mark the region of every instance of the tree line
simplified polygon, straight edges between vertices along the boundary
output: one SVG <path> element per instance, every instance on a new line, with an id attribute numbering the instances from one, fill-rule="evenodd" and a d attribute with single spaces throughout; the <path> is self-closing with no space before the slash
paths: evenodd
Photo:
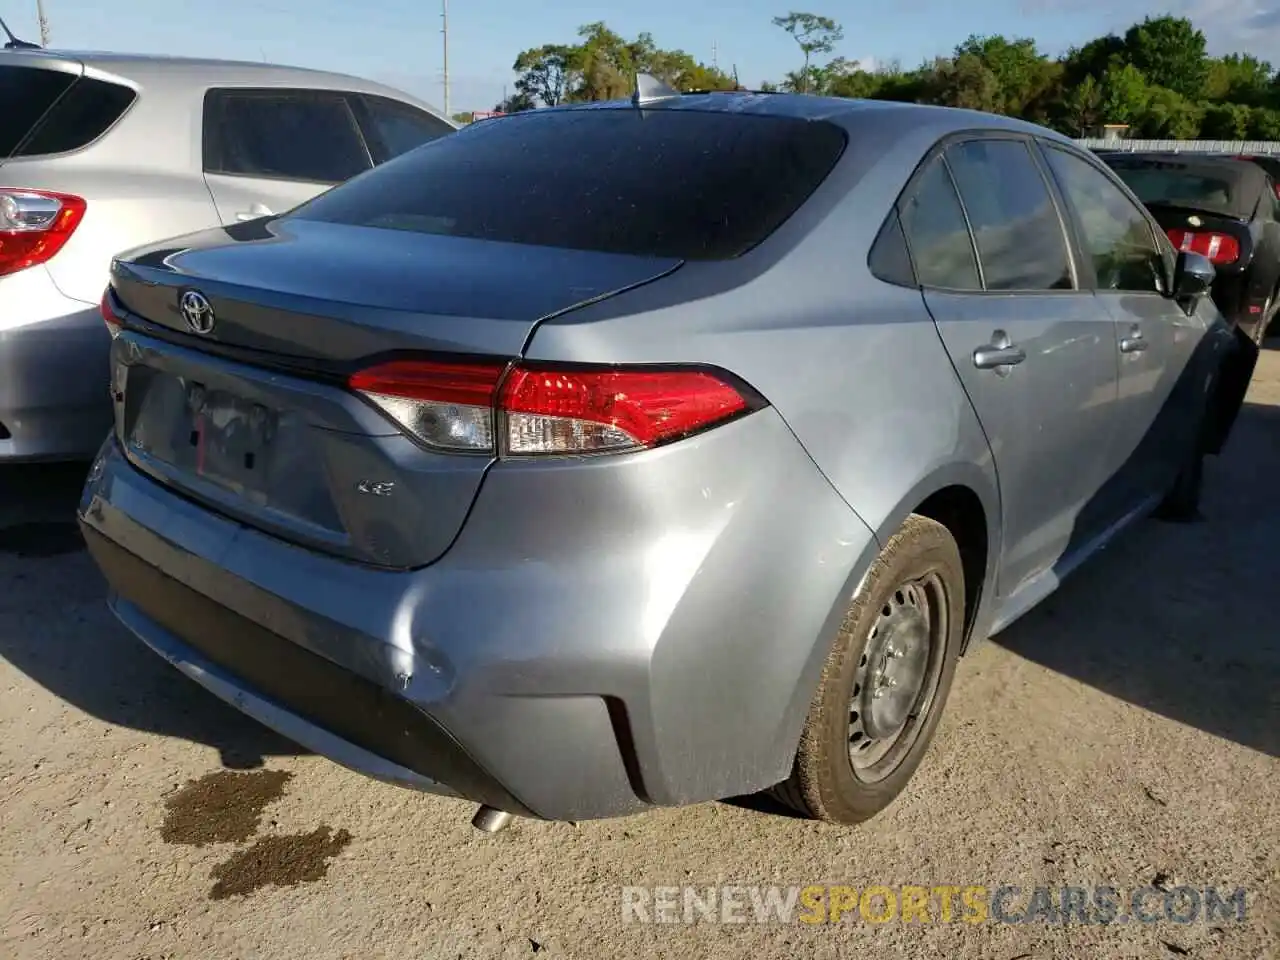
<path id="1" fill-rule="evenodd" d="M 1246 53 L 1209 57 L 1204 35 L 1189 19 L 1171 16 L 1148 17 L 1121 34 L 1101 36 L 1056 58 L 1043 54 L 1031 38 L 971 35 L 951 53 L 908 71 L 896 63 L 868 69 L 835 53 L 844 34 L 840 23 L 822 15 L 793 11 L 772 21 L 797 44 L 797 69 L 776 81 L 763 81 L 756 89 L 956 106 L 1018 116 L 1075 137 L 1091 135 L 1103 124 L 1128 124 L 1131 136 L 1165 139 L 1280 140 L 1280 77 L 1269 63 Z M 742 89 L 735 67 L 730 73 L 702 62 L 682 49 L 661 49 L 647 32 L 629 41 L 600 21 L 580 27 L 576 43 L 545 45 L 523 51 L 515 60 L 515 92 L 494 108 L 507 113 L 567 103 L 629 97 L 636 72 L 650 73 L 681 91 Z"/>

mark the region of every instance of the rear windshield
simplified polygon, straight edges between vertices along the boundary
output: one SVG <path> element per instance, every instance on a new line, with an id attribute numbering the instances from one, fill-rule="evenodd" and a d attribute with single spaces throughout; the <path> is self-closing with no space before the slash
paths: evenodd
<path id="1" fill-rule="evenodd" d="M 77 78 L 74 74 L 32 67 L 0 66 L 0 159 L 62 153 L 80 149 L 95 141 L 120 118 L 137 97 L 131 88 L 93 78 Z"/>
<path id="2" fill-rule="evenodd" d="M 778 117 L 710 112 L 608 108 L 549 112 L 533 111 L 476 124 L 419 148 L 331 190 L 291 214 L 303 219 L 508 242 L 617 253 L 708 260 L 734 258 L 762 241 L 798 209 L 833 168 L 845 146 L 844 132 L 833 124 Z"/>
<path id="3" fill-rule="evenodd" d="M 1119 159 L 1107 158 L 1108 163 L 1145 205 L 1169 205 L 1238 217 L 1249 217 L 1260 199 L 1254 177 L 1242 176 L 1235 161 L 1225 161 L 1216 165 L 1205 163 L 1184 163 L 1176 161 Z M 1239 169 L 1249 169 L 1241 163 Z"/>

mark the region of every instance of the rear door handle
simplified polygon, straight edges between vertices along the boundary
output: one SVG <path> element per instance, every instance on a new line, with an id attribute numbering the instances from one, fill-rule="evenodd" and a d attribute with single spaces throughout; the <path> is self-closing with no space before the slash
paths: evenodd
<path id="1" fill-rule="evenodd" d="M 1119 342 L 1119 348 L 1122 353 L 1136 353 L 1144 351 L 1148 348 L 1148 341 L 1146 341 L 1140 331 L 1134 330 L 1129 336 L 1121 338 Z"/>
<path id="2" fill-rule="evenodd" d="M 1021 364 L 1026 358 L 1025 351 L 1013 343 L 1004 331 L 996 330 L 990 343 L 975 349 L 972 359 L 975 366 L 979 369 L 994 369 Z"/>

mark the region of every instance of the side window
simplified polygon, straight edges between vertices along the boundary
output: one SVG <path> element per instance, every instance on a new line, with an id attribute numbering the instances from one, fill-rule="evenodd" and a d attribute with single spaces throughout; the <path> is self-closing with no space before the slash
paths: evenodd
<path id="1" fill-rule="evenodd" d="M 1163 292 L 1169 264 L 1146 216 L 1108 177 L 1087 161 L 1058 148 L 1046 145 L 1045 154 L 1063 193 L 1077 213 L 1083 235 L 1083 243 L 1092 261 L 1099 289 L 1135 292 Z"/>
<path id="2" fill-rule="evenodd" d="M 7 159 L 48 111 L 77 80 L 74 74 L 51 70 L 5 64 L 0 66 L 0 117 L 4 118 L 0 125 L 0 161 Z"/>
<path id="3" fill-rule="evenodd" d="M 82 78 L 73 84 L 48 112 L 13 154 L 19 157 L 31 157 L 64 153 L 82 149 L 99 138 L 119 120 L 136 99 L 137 93 L 129 87 L 92 78 Z"/>
<path id="4" fill-rule="evenodd" d="M 369 140 L 379 142 L 383 148 L 379 160 L 384 162 L 434 139 L 455 132 L 454 128 L 439 118 L 408 105 L 384 97 L 367 95 L 363 98 L 367 107 L 369 122 L 365 130 Z"/>
<path id="5" fill-rule="evenodd" d="M 899 214 L 917 279 L 922 286 L 948 289 L 977 291 L 982 289 L 970 235 L 952 180 L 941 158 L 935 158 L 917 181 L 912 195 L 900 207 Z"/>
<path id="6" fill-rule="evenodd" d="M 1069 290 L 1075 288 L 1063 228 L 1048 188 L 1025 142 L 1015 140 L 973 140 L 949 148 L 946 155 L 973 232 L 987 290 L 997 291 L 1028 290 Z"/>
<path id="7" fill-rule="evenodd" d="M 868 264 L 872 274 L 882 281 L 902 286 L 915 287 L 916 283 L 908 250 L 902 228 L 900 219 L 895 208 L 890 213 L 882 227 L 872 247 L 869 257 Z"/>
<path id="8" fill-rule="evenodd" d="M 321 91 L 222 91 L 211 91 L 206 99 L 205 150 L 205 172 L 323 183 L 339 183 L 371 167 L 371 158 L 345 96 Z"/>

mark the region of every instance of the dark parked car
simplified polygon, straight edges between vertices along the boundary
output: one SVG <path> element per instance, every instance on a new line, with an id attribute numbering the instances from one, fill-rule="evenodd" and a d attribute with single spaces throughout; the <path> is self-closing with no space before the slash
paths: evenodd
<path id="1" fill-rule="evenodd" d="M 1234 155 L 1234 159 L 1247 161 L 1259 166 L 1271 177 L 1276 189 L 1277 196 L 1280 196 L 1280 157 L 1265 155 L 1242 154 Z"/>
<path id="2" fill-rule="evenodd" d="M 1198 252 L 1208 257 L 1218 270 L 1211 295 L 1225 317 L 1256 341 L 1262 340 L 1280 302 L 1280 203 L 1273 178 L 1261 164 L 1232 156 L 1180 155 L 1114 153 L 1101 155 L 1150 210 L 1178 250 Z"/>

